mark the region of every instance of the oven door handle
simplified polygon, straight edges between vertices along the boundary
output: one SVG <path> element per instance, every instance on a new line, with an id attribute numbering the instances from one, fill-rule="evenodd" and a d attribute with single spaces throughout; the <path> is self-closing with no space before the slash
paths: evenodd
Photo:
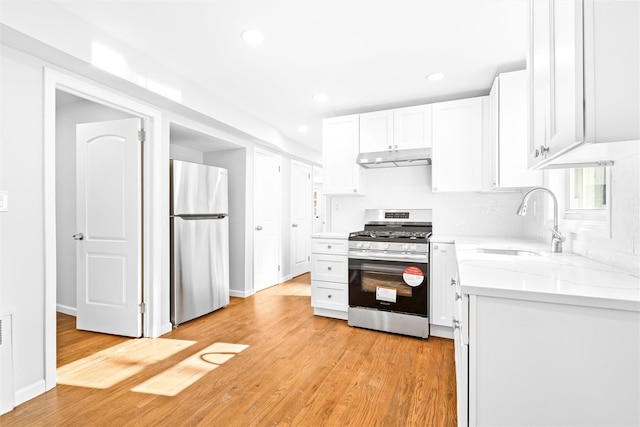
<path id="1" fill-rule="evenodd" d="M 404 261 L 419 261 L 424 263 L 428 262 L 428 254 L 400 254 L 400 255 L 393 253 L 377 252 L 373 253 L 369 251 L 352 251 L 354 250 L 348 252 L 348 257 L 352 258 L 368 260 L 381 260 Z"/>

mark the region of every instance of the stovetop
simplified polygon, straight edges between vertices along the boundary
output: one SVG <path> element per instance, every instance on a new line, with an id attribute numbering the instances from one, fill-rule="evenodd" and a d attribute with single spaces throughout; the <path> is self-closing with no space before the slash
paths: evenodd
<path id="1" fill-rule="evenodd" d="M 381 210 L 367 209 L 365 212 L 365 223 L 364 230 L 352 232 L 349 236 L 349 241 L 364 242 L 402 243 L 417 244 L 427 244 L 432 230 L 432 215 L 431 210 L 424 209 L 404 210 Z"/>
<path id="2" fill-rule="evenodd" d="M 350 233 L 349 238 L 351 240 L 361 240 L 365 241 L 372 240 L 396 241 L 400 242 L 405 241 L 412 241 L 416 243 L 419 241 L 427 241 L 431 234 L 431 231 L 397 231 L 379 230 L 364 230 Z"/>

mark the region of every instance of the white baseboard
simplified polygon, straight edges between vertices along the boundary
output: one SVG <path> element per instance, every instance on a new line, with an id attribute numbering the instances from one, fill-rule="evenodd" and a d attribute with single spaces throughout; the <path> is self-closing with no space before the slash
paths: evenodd
<path id="1" fill-rule="evenodd" d="M 230 290 L 230 296 L 233 297 L 246 298 L 251 296 L 255 294 L 255 291 L 251 290 L 252 291 L 246 291 Z"/>
<path id="2" fill-rule="evenodd" d="M 279 284 L 283 283 L 293 278 L 293 277 L 290 273 L 289 275 L 280 277 L 280 281 Z"/>
<path id="3" fill-rule="evenodd" d="M 430 324 L 430 336 L 435 336 L 437 337 L 449 339 L 453 339 L 453 328 L 451 327 Z"/>
<path id="4" fill-rule="evenodd" d="M 12 345 L 13 341 L 12 334 L 12 315 L 9 313 L 0 315 L 0 377 L 3 379 L 0 383 L 0 415 L 10 411 L 15 407 L 15 399 L 13 373 L 14 366 L 13 363 L 13 354 Z"/>
<path id="5" fill-rule="evenodd" d="M 172 331 L 173 327 L 173 326 L 170 321 L 167 323 L 162 325 L 159 329 L 152 332 L 154 335 L 148 338 L 157 338 L 163 335 Z"/>
<path id="6" fill-rule="evenodd" d="M 64 314 L 72 316 L 77 317 L 77 309 L 74 307 L 66 306 L 61 304 L 57 304 L 56 307 L 56 311 Z"/>
<path id="7" fill-rule="evenodd" d="M 45 385 L 45 380 L 41 379 L 30 385 L 22 388 L 16 391 L 15 396 L 15 402 L 16 406 L 17 406 L 42 394 L 46 392 Z"/>

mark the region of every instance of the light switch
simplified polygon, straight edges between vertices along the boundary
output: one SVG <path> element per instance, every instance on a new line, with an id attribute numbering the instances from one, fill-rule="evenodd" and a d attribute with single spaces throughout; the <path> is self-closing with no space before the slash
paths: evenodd
<path id="1" fill-rule="evenodd" d="M 8 191 L 0 191 L 0 212 L 4 212 L 8 211 Z"/>

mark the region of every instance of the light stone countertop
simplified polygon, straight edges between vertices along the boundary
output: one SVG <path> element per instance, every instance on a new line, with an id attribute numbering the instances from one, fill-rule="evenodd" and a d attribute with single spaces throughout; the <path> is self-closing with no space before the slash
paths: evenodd
<path id="1" fill-rule="evenodd" d="M 349 235 L 349 232 L 324 232 L 320 233 L 315 233 L 310 236 L 313 238 L 334 239 L 347 239 Z"/>
<path id="2" fill-rule="evenodd" d="M 575 254 L 563 253 L 556 254 L 550 253 L 550 246 L 536 241 L 512 238 L 443 236 L 435 236 L 431 242 L 438 243 L 455 242 L 461 289 L 464 294 L 489 296 L 624 310 L 640 312 L 640 277 L 620 269 Z M 477 251 L 477 249 L 516 249 L 536 252 L 540 255 L 529 256 L 482 253 Z"/>

